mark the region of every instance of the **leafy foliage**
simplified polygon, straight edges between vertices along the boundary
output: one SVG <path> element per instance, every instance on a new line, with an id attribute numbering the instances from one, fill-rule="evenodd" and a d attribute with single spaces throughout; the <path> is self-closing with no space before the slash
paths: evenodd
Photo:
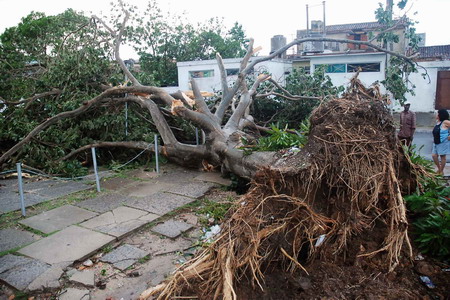
<path id="1" fill-rule="evenodd" d="M 289 130 L 286 125 L 282 130 L 278 125 L 272 124 L 268 135 L 263 137 L 257 140 L 257 144 L 253 145 L 249 144 L 247 140 L 243 140 L 244 145 L 243 148 L 247 155 L 254 151 L 276 151 L 280 150 L 294 147 L 295 148 L 303 147 L 307 142 L 310 128 L 310 124 L 309 119 L 305 119 L 300 125 L 300 130 Z"/>
<path id="2" fill-rule="evenodd" d="M 100 84 L 117 85 L 125 79 L 113 61 L 111 50 L 108 45 L 100 42 L 106 36 L 91 19 L 69 9 L 61 14 L 54 16 L 48 16 L 34 12 L 22 19 L 21 23 L 14 27 L 7 29 L 0 37 L 0 95 L 4 104 L 0 106 L 0 150 L 4 151 L 19 141 L 30 132 L 33 128 L 47 119 L 63 111 L 68 111 L 79 107 L 83 102 L 101 93 Z M 22 162 L 35 167 L 45 169 L 54 174 L 70 174 L 77 176 L 87 171 L 81 166 L 79 161 L 57 162 L 58 158 L 79 147 L 100 140 L 114 141 L 131 140 L 144 140 L 153 131 L 151 126 L 134 112 L 137 108 L 131 104 L 128 113 L 128 136 L 125 136 L 125 122 L 124 103 L 115 105 L 99 107 L 82 116 L 59 123 L 44 131 L 29 144 L 25 146 L 20 154 Z M 20 104 L 14 103 L 17 99 L 27 99 L 37 94 L 43 93 L 56 90 L 55 94 L 41 97 Z M 85 161 L 90 162 L 90 158 L 86 154 Z M 100 163 L 103 156 L 100 151 Z"/>
<path id="3" fill-rule="evenodd" d="M 245 53 L 247 43 L 242 26 L 237 23 L 230 29 L 226 29 L 219 18 L 211 18 L 207 22 L 196 25 L 185 23 L 185 15 L 174 15 L 168 12 L 164 12 L 160 9 L 155 1 L 149 1 L 144 18 L 136 18 L 134 27 L 129 32 L 129 39 L 135 43 L 135 49 L 139 52 L 141 68 L 146 74 L 150 74 L 160 86 L 176 86 L 178 80 L 176 63 L 182 61 L 215 59 L 216 53 L 220 53 L 223 58 L 231 58 L 242 57 Z"/>
<path id="4" fill-rule="evenodd" d="M 420 250 L 424 253 L 443 259 L 450 259 L 450 187 L 446 187 L 438 180 L 430 178 L 423 182 L 424 191 L 413 194 L 405 197 L 406 202 L 412 215 L 415 240 Z"/>
<path id="5" fill-rule="evenodd" d="M 319 105 L 320 101 L 315 99 L 290 100 L 277 96 L 274 97 L 259 99 L 255 102 L 252 108 L 252 114 L 260 123 L 265 124 L 266 122 L 279 123 L 281 127 L 287 126 L 293 128 L 295 128 L 310 115 L 313 109 Z M 306 73 L 304 69 L 294 69 L 286 78 L 286 82 L 285 89 L 293 95 L 309 97 L 320 97 L 325 99 L 337 96 L 344 91 L 344 87 L 334 87 L 329 76 L 324 73 L 324 68 L 316 68 L 313 74 Z M 261 89 L 267 88 L 267 85 L 263 85 Z M 282 92 L 277 89 L 276 92 Z"/>
<path id="6" fill-rule="evenodd" d="M 273 124 L 270 131 L 269 136 L 260 138 L 258 141 L 258 147 L 257 145 L 258 150 L 263 151 L 275 151 L 292 147 L 298 147 L 304 145 L 307 141 L 307 137 L 299 133 L 291 133 L 287 131 L 288 128 L 281 129 Z"/>
<path id="7" fill-rule="evenodd" d="M 417 72 L 416 66 L 412 63 L 396 57 L 390 57 L 388 66 L 386 70 L 386 79 L 380 82 L 386 87 L 387 91 L 391 92 L 394 98 L 399 101 L 402 106 L 406 99 L 406 94 L 409 93 L 414 96 L 414 84 L 410 87 L 408 86 L 410 83 L 408 79 L 409 74 Z M 409 53 L 413 53 L 417 51 L 419 46 L 420 38 L 414 26 L 417 23 L 405 16 L 397 20 L 393 18 L 392 7 L 384 8 L 381 3 L 375 12 L 376 19 L 379 23 L 384 25 L 387 28 L 392 28 L 401 23 L 405 27 L 404 36 L 405 41 L 408 41 L 407 50 Z M 390 43 L 399 43 L 400 37 L 393 31 L 387 31 L 380 34 L 376 40 L 382 43 L 387 50 Z M 398 8 L 401 10 L 405 9 L 408 0 L 400 0 L 397 4 Z"/>

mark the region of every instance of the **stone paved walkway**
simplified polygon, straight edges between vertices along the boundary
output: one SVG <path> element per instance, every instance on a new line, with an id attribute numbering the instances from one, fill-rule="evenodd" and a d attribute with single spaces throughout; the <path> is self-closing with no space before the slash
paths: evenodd
<path id="1" fill-rule="evenodd" d="M 192 254 L 191 248 L 200 234 L 188 231 L 197 224 L 197 217 L 193 215 L 173 216 L 175 210 L 200 198 L 213 187 L 231 184 L 216 173 L 205 173 L 167 165 L 167 170 L 162 169 L 161 174 L 136 170 L 129 174 L 130 178 L 116 177 L 102 180 L 102 192 L 91 198 L 71 205 L 66 205 L 20 220 L 23 228 L 9 228 L 0 230 L 0 268 L 0 281 L 10 287 L 31 294 L 43 289 L 48 289 L 59 294 L 59 299 L 104 299 L 108 297 L 134 299 L 150 284 L 157 284 L 180 263 L 187 259 L 182 253 Z M 94 186 L 78 182 L 57 182 L 49 180 L 45 181 L 27 182 L 25 185 L 26 195 L 36 203 L 46 201 L 88 188 L 94 189 Z M 4 212 L 20 209 L 12 202 L 17 197 L 15 180 L 2 180 L 0 192 L 0 211 Z M 126 274 L 137 261 L 141 263 L 134 273 Z M 81 263 L 90 258 L 83 267 Z M 34 232 L 25 231 L 24 227 Z M 113 275 L 110 280 L 105 280 Z"/>

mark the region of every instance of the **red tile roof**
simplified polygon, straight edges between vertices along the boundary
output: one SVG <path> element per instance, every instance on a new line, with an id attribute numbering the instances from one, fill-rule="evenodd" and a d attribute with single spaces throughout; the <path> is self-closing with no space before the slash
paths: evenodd
<path id="1" fill-rule="evenodd" d="M 439 58 L 445 60 L 450 60 L 450 45 L 442 45 L 438 46 L 433 46 L 419 47 L 419 58 L 423 59 L 430 58 Z"/>

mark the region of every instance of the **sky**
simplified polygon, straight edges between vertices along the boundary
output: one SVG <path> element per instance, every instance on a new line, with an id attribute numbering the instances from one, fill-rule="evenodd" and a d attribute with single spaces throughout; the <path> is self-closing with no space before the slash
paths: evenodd
<path id="1" fill-rule="evenodd" d="M 255 39 L 255 45 L 264 47 L 260 54 L 264 55 L 270 53 L 270 38 L 275 35 L 285 35 L 288 43 L 295 38 L 296 30 L 306 28 L 306 5 L 309 5 L 309 20 L 323 20 L 323 0 L 279 0 L 275 1 L 235 0 L 220 1 L 214 0 L 158 0 L 159 6 L 165 11 L 169 10 L 176 13 L 185 12 L 187 20 L 193 23 L 202 22 L 212 17 L 223 18 L 225 26 L 229 28 L 236 22 L 241 24 L 247 36 Z M 6 0 L 0 0 L 0 34 L 6 29 L 19 23 L 20 19 L 32 11 L 39 11 L 49 15 L 59 14 L 68 8 L 86 12 L 89 16 L 90 12 L 98 15 L 102 12 L 108 14 L 111 0 Z M 450 27 L 450 0 L 409 0 L 407 6 L 408 16 L 419 22 L 416 26 L 418 33 L 426 33 L 426 46 L 450 44 L 450 35 L 448 31 Z M 331 25 L 375 21 L 374 12 L 380 2 L 385 4 L 386 0 L 325 0 L 326 25 Z M 123 0 L 126 2 L 144 8 L 147 2 L 146 0 Z M 134 54 L 125 48 L 121 57 L 133 56 Z"/>

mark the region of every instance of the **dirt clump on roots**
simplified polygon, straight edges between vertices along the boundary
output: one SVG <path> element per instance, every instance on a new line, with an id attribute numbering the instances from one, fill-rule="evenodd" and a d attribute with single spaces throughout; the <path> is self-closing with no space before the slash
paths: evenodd
<path id="1" fill-rule="evenodd" d="M 401 193 L 415 189 L 416 183 L 414 168 L 399 145 L 395 132 L 395 128 L 385 100 L 377 88 L 365 89 L 355 77 L 349 92 L 340 99 L 331 100 L 318 107 L 311 116 L 311 129 L 308 144 L 298 153 L 282 158 L 274 165 L 257 173 L 248 192 L 236 203 L 215 242 L 178 270 L 165 282 L 144 292 L 141 300 L 155 295 L 159 299 L 171 299 L 178 296 L 194 296 L 200 299 L 354 299 L 358 298 L 419 299 L 428 292 L 412 269 L 414 253 L 408 236 L 406 210 Z"/>

